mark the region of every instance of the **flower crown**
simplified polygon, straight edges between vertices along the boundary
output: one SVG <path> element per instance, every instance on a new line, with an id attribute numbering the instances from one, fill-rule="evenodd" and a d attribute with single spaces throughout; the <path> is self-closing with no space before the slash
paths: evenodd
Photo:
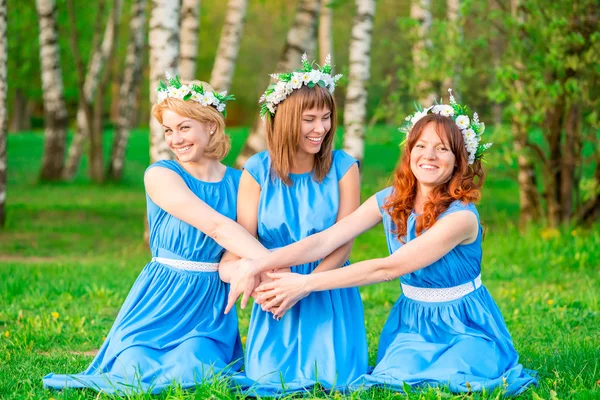
<path id="1" fill-rule="evenodd" d="M 194 84 L 188 85 L 183 85 L 176 74 L 174 79 L 169 72 L 165 72 L 167 85 L 160 80 L 157 88 L 158 96 L 158 103 L 160 103 L 168 98 L 174 98 L 186 101 L 190 99 L 199 103 L 204 106 L 213 106 L 226 117 L 226 102 L 230 100 L 235 100 L 234 95 L 227 95 L 227 90 L 219 93 L 212 91 L 205 91 L 202 84 L 198 85 Z"/>
<path id="2" fill-rule="evenodd" d="M 461 131 L 464 139 L 468 155 L 468 164 L 471 165 L 477 160 L 481 159 L 486 151 L 491 147 L 493 143 L 480 144 L 481 136 L 484 132 L 485 128 L 485 124 L 479 121 L 478 113 L 474 113 L 471 120 L 467 114 L 468 110 L 467 105 L 462 105 L 457 103 L 452 93 L 452 89 L 448 89 L 449 94 L 449 105 L 441 104 L 436 104 L 425 109 L 423 109 L 420 105 L 414 104 L 418 111 L 406 117 L 404 124 L 398 129 L 406 133 L 407 137 L 413 126 L 422 118 L 428 114 L 438 114 L 452 119 Z"/>
<path id="3" fill-rule="evenodd" d="M 325 63 L 322 67 L 317 64 L 318 69 L 313 69 L 313 63 L 309 63 L 305 52 L 301 58 L 302 68 L 296 71 L 270 75 L 276 82 L 269 85 L 264 93 L 260 98 L 259 103 L 263 103 L 261 106 L 260 116 L 264 119 L 267 114 L 273 118 L 278 104 L 285 100 L 295 89 L 299 89 L 304 85 L 312 89 L 316 84 L 327 89 L 333 94 L 337 82 L 342 76 L 342 74 L 338 74 L 332 77 L 331 74 L 332 68 L 330 55 L 326 56 Z"/>

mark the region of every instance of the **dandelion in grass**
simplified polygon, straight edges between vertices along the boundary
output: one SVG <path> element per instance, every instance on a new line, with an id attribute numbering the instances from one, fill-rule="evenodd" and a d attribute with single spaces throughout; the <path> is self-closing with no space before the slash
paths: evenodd
<path id="1" fill-rule="evenodd" d="M 9 331 L 5 331 L 4 336 L 8 338 L 10 336 L 10 332 Z"/>
<path id="2" fill-rule="evenodd" d="M 54 320 L 57 320 L 59 317 L 59 313 L 57 312 L 52 312 L 51 315 Z"/>
<path id="3" fill-rule="evenodd" d="M 552 305 L 554 304 L 554 300 L 550 299 L 547 301 L 547 304 L 551 306 Z"/>

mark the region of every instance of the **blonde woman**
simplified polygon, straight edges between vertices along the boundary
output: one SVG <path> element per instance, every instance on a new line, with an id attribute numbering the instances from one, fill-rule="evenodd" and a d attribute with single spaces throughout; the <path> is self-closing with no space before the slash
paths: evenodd
<path id="1" fill-rule="evenodd" d="M 183 86 L 176 77 L 159 87 L 158 102 L 152 109 L 153 116 L 163 125 L 166 143 L 176 156 L 176 160 L 159 161 L 149 167 L 144 176 L 152 258 L 137 278 L 99 352 L 86 371 L 75 375 L 50 374 L 44 378 L 44 385 L 51 388 L 85 387 L 108 393 L 159 392 L 174 383 L 186 388 L 192 387 L 217 373 L 225 374 L 239 370 L 243 361 L 236 312 L 224 315 L 227 298 L 227 285 L 221 281 L 217 267 L 225 248 L 247 257 L 265 252 L 264 248 L 241 227 L 235 223 L 238 187 L 240 171 L 225 166 L 221 162 L 230 149 L 230 142 L 224 131 L 225 102 L 232 97 L 213 92 L 208 84 L 196 81 Z"/>

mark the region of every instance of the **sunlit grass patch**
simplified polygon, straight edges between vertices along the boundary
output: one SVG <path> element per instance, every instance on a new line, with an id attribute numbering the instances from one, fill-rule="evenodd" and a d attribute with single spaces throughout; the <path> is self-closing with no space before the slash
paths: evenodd
<path id="1" fill-rule="evenodd" d="M 8 224 L 0 233 L 0 398 L 106 399 L 112 397 L 89 390 L 52 391 L 42 388 L 42 377 L 49 373 L 77 373 L 87 368 L 95 351 L 101 346 L 125 297 L 150 255 L 142 239 L 145 208 L 142 175 L 148 163 L 147 132 L 133 131 L 124 181 L 117 184 L 91 185 L 82 171 L 73 183 L 36 184 L 43 137 L 39 134 L 9 135 Z M 511 179 L 510 166 L 488 164 L 488 178 L 479 211 L 487 226 L 482 271 L 483 281 L 500 307 L 524 366 L 539 371 L 540 385 L 525 392 L 520 399 L 598 399 L 600 395 L 600 233 L 598 224 L 591 229 L 567 227 L 555 230 L 532 226 L 523 233 L 516 228 L 518 205 L 517 185 Z M 363 200 L 385 187 L 400 151 L 394 127 L 376 127 L 368 135 L 365 161 L 361 167 Z M 287 398 L 372 399 L 501 399 L 500 391 L 454 395 L 445 388 L 426 388 L 405 393 L 380 388 L 352 393 L 327 392 L 314 388 Z M 374 363 L 381 329 L 400 292 L 399 283 L 395 281 L 361 288 L 365 311 L 370 363 Z M 143 394 L 126 397 L 133 399 L 232 399 L 240 397 L 223 380 L 199 384 L 195 390 L 184 390 L 176 386 L 157 396 Z M 353 261 L 385 256 L 387 252 L 382 226 L 378 226 L 356 239 L 352 255 Z M 232 163 L 248 129 L 231 129 L 234 149 L 226 161 Z M 250 310 L 239 310 L 241 336 L 247 335 Z"/>

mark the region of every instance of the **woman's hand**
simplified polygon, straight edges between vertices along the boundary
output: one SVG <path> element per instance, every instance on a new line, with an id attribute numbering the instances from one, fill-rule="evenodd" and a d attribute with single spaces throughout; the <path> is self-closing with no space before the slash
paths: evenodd
<path id="1" fill-rule="evenodd" d="M 292 307 L 299 301 L 305 297 L 311 292 L 308 289 L 308 282 L 309 276 L 295 273 L 267 273 L 268 277 L 273 278 L 272 282 L 261 284 L 256 290 L 258 294 L 257 300 L 262 306 L 263 310 L 269 311 L 273 313 L 274 318 L 279 319 Z"/>
<path id="2" fill-rule="evenodd" d="M 247 259 L 240 259 L 238 262 L 238 267 L 232 274 L 230 284 L 230 290 L 228 298 L 228 302 L 225 311 L 226 315 L 234 305 L 240 295 L 243 294 L 241 304 L 241 308 L 244 309 L 247 305 L 249 299 L 253 294 L 255 290 L 260 284 L 260 275 L 259 271 L 255 266 L 253 260 Z"/>
<path id="3" fill-rule="evenodd" d="M 259 287 L 267 283 L 273 282 L 275 280 L 267 275 L 270 273 L 280 273 L 284 274 L 291 273 L 291 269 L 289 266 L 285 268 L 281 268 L 272 270 L 268 272 L 261 273 L 260 278 L 260 283 Z M 263 306 L 263 303 L 269 302 L 274 299 L 266 295 L 259 297 L 258 288 L 257 288 L 252 295 L 254 298 L 255 303 L 261 305 L 262 310 L 268 312 L 272 311 Z M 279 303 L 272 305 L 272 308 L 277 308 L 279 305 Z"/>

